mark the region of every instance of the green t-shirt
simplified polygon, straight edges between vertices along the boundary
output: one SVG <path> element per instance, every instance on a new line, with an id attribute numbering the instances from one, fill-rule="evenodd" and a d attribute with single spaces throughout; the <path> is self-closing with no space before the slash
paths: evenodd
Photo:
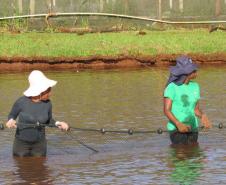
<path id="1" fill-rule="evenodd" d="M 190 125 L 193 131 L 197 130 L 199 123 L 199 121 L 194 111 L 198 100 L 200 99 L 200 90 L 199 85 L 195 82 L 190 82 L 187 84 L 177 85 L 174 83 L 170 83 L 166 88 L 164 92 L 164 97 L 172 100 L 172 104 L 171 111 L 173 114 L 177 119 L 179 121 L 185 124 Z M 173 122 L 169 121 L 167 125 L 168 132 L 169 131 L 173 131 L 177 129 Z"/>

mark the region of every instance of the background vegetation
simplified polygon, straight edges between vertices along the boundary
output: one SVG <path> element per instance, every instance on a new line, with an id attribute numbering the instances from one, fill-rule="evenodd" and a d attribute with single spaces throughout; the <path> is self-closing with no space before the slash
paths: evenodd
<path id="1" fill-rule="evenodd" d="M 89 56 L 98 55 L 107 56 L 130 55 L 134 56 L 163 54 L 168 53 L 168 54 L 185 53 L 201 53 L 205 54 L 210 53 L 226 52 L 226 32 L 220 31 L 214 32 L 210 34 L 207 30 L 202 29 L 190 31 L 181 29 L 182 30 L 173 30 L 161 32 L 155 31 L 147 31 L 145 35 L 139 35 L 138 32 L 105 33 L 99 34 L 100 33 L 82 35 L 63 33 L 24 33 L 20 34 L 4 33 L 0 34 L 0 56 L 6 56 L 10 57 L 15 56 L 33 57 L 36 56 L 59 57 L 68 57 Z"/>

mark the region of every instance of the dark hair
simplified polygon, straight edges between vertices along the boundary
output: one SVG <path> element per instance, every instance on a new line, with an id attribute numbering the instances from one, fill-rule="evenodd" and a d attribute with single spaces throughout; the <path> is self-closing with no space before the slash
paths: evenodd
<path id="1" fill-rule="evenodd" d="M 51 91 L 51 87 L 49 87 L 49 88 L 40 94 L 42 96 L 50 92 Z"/>

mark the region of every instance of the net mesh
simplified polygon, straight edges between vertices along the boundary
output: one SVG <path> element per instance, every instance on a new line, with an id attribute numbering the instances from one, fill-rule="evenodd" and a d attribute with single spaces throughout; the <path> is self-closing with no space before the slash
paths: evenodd
<path id="1" fill-rule="evenodd" d="M 58 129 L 51 128 L 47 127 L 46 130 L 46 137 L 48 141 L 48 147 L 52 148 L 57 154 L 61 154 L 67 153 L 74 154 L 86 151 L 86 152 L 95 153 L 110 152 L 115 151 L 119 152 L 124 151 L 129 151 L 140 148 L 150 147 L 153 143 L 150 139 L 154 140 L 161 137 L 158 133 L 136 133 L 132 134 L 117 132 L 110 132 L 104 133 L 92 131 L 80 131 L 76 130 L 65 132 Z M 1 136 L 8 142 L 4 142 L 5 145 L 12 145 L 15 135 L 15 129 L 5 129 L 1 131 Z M 167 134 L 163 133 L 163 137 L 168 137 Z"/>
<path id="2" fill-rule="evenodd" d="M 109 132 L 103 133 L 95 131 L 86 131 L 72 130 L 67 132 L 61 131 L 57 129 L 46 127 L 46 135 L 48 142 L 48 147 L 50 151 L 50 155 L 62 155 L 66 154 L 73 155 L 82 155 L 85 153 L 91 154 L 100 153 L 110 153 L 114 152 L 117 153 L 128 152 L 145 151 L 149 151 L 155 147 L 159 147 L 164 146 L 168 143 L 170 143 L 168 134 L 164 131 L 161 135 L 156 132 L 150 133 L 145 132 L 133 133 L 134 134 L 123 133 L 118 130 L 118 132 Z M 4 146 L 12 145 L 15 135 L 15 129 L 6 129 L 1 131 L 1 136 L 5 139 Z M 211 134 L 216 133 L 221 135 L 225 127 L 219 129 L 217 125 L 210 130 L 205 130 L 200 128 L 199 134 L 202 136 Z"/>

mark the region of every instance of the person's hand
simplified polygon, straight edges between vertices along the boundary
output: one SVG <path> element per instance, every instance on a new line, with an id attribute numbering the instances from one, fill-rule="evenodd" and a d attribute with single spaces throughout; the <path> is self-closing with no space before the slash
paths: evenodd
<path id="1" fill-rule="evenodd" d="M 17 126 L 16 125 L 16 121 L 12 119 L 11 119 L 6 123 L 6 127 L 9 128 L 16 128 Z"/>
<path id="2" fill-rule="evenodd" d="M 178 122 L 180 123 L 176 123 L 178 124 L 176 125 L 178 129 L 179 132 L 184 133 L 192 131 L 191 130 L 191 126 L 185 124 Z"/>
<path id="3" fill-rule="evenodd" d="M 56 125 L 59 129 L 67 131 L 69 130 L 69 125 L 67 123 L 63 122 L 57 122 Z"/>
<path id="4" fill-rule="evenodd" d="M 201 118 L 201 122 L 204 127 L 205 128 L 209 129 L 210 127 L 211 129 L 212 125 L 208 118 L 206 114 L 203 114 Z"/>

